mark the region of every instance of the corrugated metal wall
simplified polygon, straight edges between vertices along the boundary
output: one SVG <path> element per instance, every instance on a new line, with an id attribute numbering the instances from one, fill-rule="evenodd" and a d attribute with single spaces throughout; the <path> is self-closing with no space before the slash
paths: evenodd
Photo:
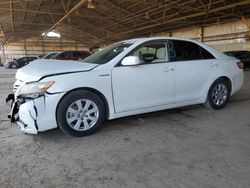
<path id="1" fill-rule="evenodd" d="M 5 44 L 0 50 L 0 54 L 1 62 L 2 64 L 6 62 L 12 61 L 14 58 L 18 58 L 26 56 L 37 56 L 41 55 L 46 54 L 49 52 L 58 52 L 72 50 L 78 50 L 78 51 L 82 50 L 86 50 L 89 49 L 85 46 L 75 41 L 68 40 L 52 39 L 48 39 L 36 42 L 38 41 L 34 39 L 29 39 L 27 40 L 17 41 L 17 42 Z"/>
<path id="2" fill-rule="evenodd" d="M 250 52 L 250 19 L 240 19 L 237 21 L 226 23 L 219 23 L 203 28 L 203 33 L 200 27 L 185 28 L 185 29 L 168 33 L 170 32 L 163 32 L 154 34 L 154 36 L 170 36 L 184 38 L 189 38 L 198 40 L 202 41 L 202 34 L 203 34 L 203 39 L 204 42 L 220 50 L 220 51 L 243 50 L 249 50 Z"/>

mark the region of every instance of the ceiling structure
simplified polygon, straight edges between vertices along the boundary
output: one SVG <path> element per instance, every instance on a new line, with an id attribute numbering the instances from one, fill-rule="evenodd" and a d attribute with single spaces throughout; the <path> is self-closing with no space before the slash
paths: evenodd
<path id="1" fill-rule="evenodd" d="M 75 40 L 88 46 L 107 44 L 115 41 L 142 36 L 148 36 L 154 33 L 165 31 L 173 31 L 192 26 L 201 27 L 220 22 L 225 22 L 239 19 L 250 18 L 250 0 L 0 0 L 0 42 L 3 43 L 7 41 L 11 41 L 21 39 L 26 39 L 32 37 L 37 37 L 39 41 L 42 39 L 42 33 L 47 33 L 52 30 L 60 33 L 62 38 Z"/>

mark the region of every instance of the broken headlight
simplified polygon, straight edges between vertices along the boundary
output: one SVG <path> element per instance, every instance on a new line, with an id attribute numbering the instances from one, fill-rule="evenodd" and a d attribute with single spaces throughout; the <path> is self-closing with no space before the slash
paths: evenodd
<path id="1" fill-rule="evenodd" d="M 47 82 L 36 82 L 28 83 L 24 85 L 23 86 L 20 90 L 19 92 L 19 96 L 25 98 L 36 98 L 44 94 L 54 83 L 54 81 L 49 81 Z"/>

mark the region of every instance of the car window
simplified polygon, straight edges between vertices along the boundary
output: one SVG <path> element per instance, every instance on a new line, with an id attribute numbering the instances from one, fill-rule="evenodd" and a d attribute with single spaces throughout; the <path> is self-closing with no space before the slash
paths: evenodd
<path id="1" fill-rule="evenodd" d="M 21 58 L 20 58 L 16 60 L 18 63 L 27 61 L 27 58 L 25 57 Z"/>
<path id="2" fill-rule="evenodd" d="M 61 58 L 65 58 L 66 57 L 66 53 L 62 53 L 57 55 L 59 56 L 57 57 Z"/>
<path id="3" fill-rule="evenodd" d="M 49 54 L 45 57 L 43 58 L 46 59 L 51 59 L 52 57 L 53 56 L 57 54 L 55 53 L 51 53 Z"/>
<path id="4" fill-rule="evenodd" d="M 235 56 L 235 52 L 228 51 L 230 52 L 224 52 L 226 55 L 234 57 Z"/>
<path id="5" fill-rule="evenodd" d="M 84 52 L 86 51 L 82 52 L 81 60 L 82 59 L 84 59 L 92 54 L 88 53 L 90 52 Z"/>
<path id="6" fill-rule="evenodd" d="M 30 61 L 32 61 L 38 58 L 35 57 L 29 57 L 28 60 Z"/>
<path id="7" fill-rule="evenodd" d="M 165 62 L 168 60 L 167 57 L 167 50 L 166 46 L 167 46 L 165 42 L 154 42 L 152 43 L 148 43 L 142 46 L 141 46 L 135 50 L 131 53 L 129 54 L 133 56 L 138 56 L 139 58 L 140 64 L 144 64 L 155 63 Z"/>
<path id="8" fill-rule="evenodd" d="M 73 56 L 76 57 L 80 57 L 84 54 L 81 52 L 75 51 L 74 53 L 73 51 Z"/>
<path id="9" fill-rule="evenodd" d="M 243 51 L 239 52 L 237 57 L 242 58 L 249 58 L 250 57 L 250 53 L 246 51 Z"/>
<path id="10" fill-rule="evenodd" d="M 59 54 L 59 57 L 63 58 L 67 58 L 68 57 L 68 53 L 66 52 L 62 52 L 64 53 Z"/>
<path id="11" fill-rule="evenodd" d="M 68 52 L 66 56 L 66 58 L 73 59 L 74 59 L 74 55 L 73 52 Z"/>
<path id="12" fill-rule="evenodd" d="M 92 55 L 88 52 L 83 52 L 83 56 L 86 57 L 90 55 Z"/>
<path id="13" fill-rule="evenodd" d="M 170 40 L 168 41 L 168 45 L 169 57 L 170 61 L 183 61 L 194 60 L 209 59 L 213 59 L 214 57 L 213 55 L 203 48 L 199 46 L 199 45 L 192 42 L 187 41 L 175 40 Z"/>
<path id="14" fill-rule="evenodd" d="M 215 58 L 212 54 L 202 47 L 200 47 L 201 55 L 202 55 L 202 59 L 214 59 Z"/>

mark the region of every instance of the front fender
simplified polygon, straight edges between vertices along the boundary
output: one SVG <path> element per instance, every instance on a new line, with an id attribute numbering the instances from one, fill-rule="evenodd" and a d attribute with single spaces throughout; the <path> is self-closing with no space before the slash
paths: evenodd
<path id="1" fill-rule="evenodd" d="M 112 94 L 111 79 L 111 73 L 110 73 L 106 71 L 96 71 L 92 70 L 94 71 L 70 74 L 60 75 L 48 77 L 40 81 L 55 81 L 55 83 L 47 92 L 50 94 L 60 93 L 63 92 L 67 93 L 73 90 L 78 89 L 80 89 L 89 88 L 97 91 L 107 100 L 103 102 L 107 103 L 109 111 L 109 115 L 114 113 L 113 100 Z"/>

